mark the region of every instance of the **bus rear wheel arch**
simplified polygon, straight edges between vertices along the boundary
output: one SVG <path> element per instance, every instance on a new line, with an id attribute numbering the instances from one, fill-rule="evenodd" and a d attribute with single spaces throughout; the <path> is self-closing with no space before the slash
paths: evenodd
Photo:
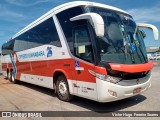
<path id="1" fill-rule="evenodd" d="M 66 78 L 63 74 L 59 74 L 56 78 L 55 90 L 56 90 L 57 97 L 61 100 L 67 102 L 72 100 L 73 99 L 73 95 L 70 94 L 69 89 L 68 83 Z"/>

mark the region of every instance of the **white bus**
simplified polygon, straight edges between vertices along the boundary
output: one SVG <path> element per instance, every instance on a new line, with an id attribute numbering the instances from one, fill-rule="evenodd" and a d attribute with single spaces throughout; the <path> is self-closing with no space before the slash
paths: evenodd
<path id="1" fill-rule="evenodd" d="M 18 81 L 22 81 L 48 88 L 54 89 L 58 96 L 58 98 L 64 101 L 69 101 L 75 96 L 79 96 L 100 102 L 107 102 L 119 100 L 133 96 L 145 91 L 151 86 L 151 76 L 150 72 L 153 67 L 153 63 L 147 59 L 146 48 L 143 39 L 142 33 L 139 29 L 139 27 L 144 27 L 152 29 L 154 34 L 155 40 L 158 40 L 158 31 L 155 26 L 148 24 L 141 24 L 143 23 L 136 24 L 131 15 L 120 9 L 107 5 L 91 2 L 78 1 L 74 2 L 70 2 L 56 7 L 35 21 L 30 24 L 12 37 L 12 40 L 9 41 L 2 46 L 2 69 L 3 73 L 12 83 L 16 83 Z"/>

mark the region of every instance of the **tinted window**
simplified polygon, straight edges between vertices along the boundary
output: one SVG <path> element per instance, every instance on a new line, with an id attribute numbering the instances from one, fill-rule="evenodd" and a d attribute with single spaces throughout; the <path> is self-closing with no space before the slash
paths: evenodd
<path id="1" fill-rule="evenodd" d="M 74 53 L 76 57 L 77 55 L 77 57 L 87 61 L 89 62 L 93 62 L 93 51 L 91 42 L 88 29 L 86 25 L 82 25 L 84 26 L 80 26 L 75 28 L 73 33 L 74 35 Z"/>
<path id="2" fill-rule="evenodd" d="M 55 25 L 53 21 L 53 18 L 51 18 L 43 22 L 37 26 L 29 30 L 21 35 L 14 40 L 16 40 L 15 42 L 15 46 L 16 46 L 14 50 L 16 51 L 20 51 L 35 47 L 36 47 L 47 44 L 53 45 L 59 47 L 61 47 L 61 45 L 57 31 Z"/>
<path id="3" fill-rule="evenodd" d="M 61 12 L 57 14 L 57 17 L 61 25 L 61 26 L 66 38 L 71 51 L 73 54 L 73 41 L 72 37 L 73 38 L 72 36 L 73 28 L 78 25 L 82 24 L 86 24 L 86 20 L 74 21 L 70 21 L 70 17 L 71 18 L 78 15 L 83 14 L 83 12 L 82 7 L 73 7 L 75 8 L 71 8 Z"/>
<path id="4" fill-rule="evenodd" d="M 13 52 L 14 44 L 15 40 L 13 40 L 9 41 L 9 42 L 4 44 L 2 47 L 2 55 L 4 55 L 9 54 Z"/>

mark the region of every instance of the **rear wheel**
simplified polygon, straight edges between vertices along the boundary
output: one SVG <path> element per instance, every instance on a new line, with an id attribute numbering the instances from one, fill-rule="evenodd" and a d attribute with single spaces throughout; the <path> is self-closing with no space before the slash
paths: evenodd
<path id="1" fill-rule="evenodd" d="M 7 69 L 6 73 L 7 71 L 7 75 L 6 79 L 9 79 L 9 71 Z"/>
<path id="2" fill-rule="evenodd" d="M 68 83 L 65 77 L 66 76 L 60 75 L 57 79 L 56 86 L 57 94 L 59 99 L 63 101 L 67 101 L 65 102 L 72 100 L 73 98 L 74 97 L 70 94 L 69 89 Z"/>
<path id="3" fill-rule="evenodd" d="M 9 77 L 9 81 L 15 84 L 16 82 L 17 84 L 17 80 L 15 78 L 14 73 L 15 72 L 11 71 Z"/>
<path id="4" fill-rule="evenodd" d="M 8 73 L 9 78 L 8 76 L 8 78 L 11 83 L 12 81 L 12 71 Z"/>

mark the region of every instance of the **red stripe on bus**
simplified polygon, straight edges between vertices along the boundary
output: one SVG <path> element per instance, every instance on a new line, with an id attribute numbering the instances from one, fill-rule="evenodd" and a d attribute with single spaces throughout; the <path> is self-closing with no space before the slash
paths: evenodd
<path id="1" fill-rule="evenodd" d="M 85 62 L 79 61 L 79 65 L 84 68 L 84 70 L 80 70 L 80 74 L 79 71 L 75 69 L 75 60 L 73 59 L 59 59 L 57 60 L 52 60 L 38 61 L 22 62 L 16 61 L 17 72 L 16 79 L 20 79 L 21 74 L 39 75 L 40 76 L 53 77 L 53 74 L 58 71 L 64 73 L 67 79 L 81 81 L 86 82 L 90 82 L 95 83 L 97 79 L 88 72 L 89 69 L 94 71 L 94 65 L 88 64 Z M 7 65 L 5 64 L 3 62 L 2 66 L 4 71 L 7 69 Z M 8 65 L 9 66 L 8 68 L 10 69 L 12 68 L 12 64 L 10 62 Z M 67 63 L 67 67 L 66 65 Z"/>

